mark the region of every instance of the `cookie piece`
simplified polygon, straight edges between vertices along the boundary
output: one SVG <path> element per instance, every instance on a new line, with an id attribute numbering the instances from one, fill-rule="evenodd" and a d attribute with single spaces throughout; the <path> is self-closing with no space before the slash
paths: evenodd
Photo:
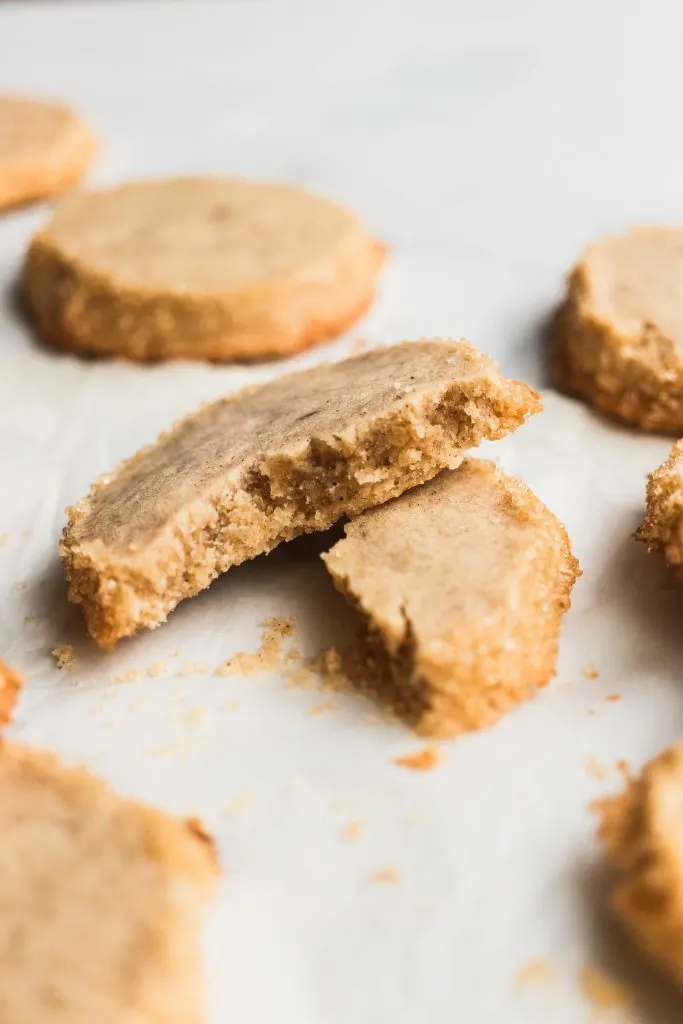
<path id="1" fill-rule="evenodd" d="M 363 665 L 352 667 L 351 675 L 422 735 L 444 738 L 493 724 L 510 706 L 530 696 L 554 676 L 560 619 L 569 606 L 569 595 L 579 571 L 563 526 L 522 482 L 505 475 L 490 461 L 468 460 L 459 468 L 354 519 L 346 527 L 346 536 L 322 557 L 338 589 L 349 599 L 360 615 Z"/>
<path id="2" fill-rule="evenodd" d="M 106 649 L 141 627 L 155 627 L 183 599 L 201 591 L 220 573 L 300 534 L 326 529 L 345 514 L 354 514 L 425 481 L 445 467 L 458 465 L 464 451 L 486 438 L 500 438 L 541 408 L 537 394 L 525 384 L 504 379 L 493 361 L 465 342 L 423 341 L 376 349 L 352 359 L 292 374 L 205 406 L 94 486 L 89 496 L 69 511 L 61 546 L 71 600 L 82 604 L 89 633 Z"/>
<path id="3" fill-rule="evenodd" d="M 589 246 L 569 276 L 565 303 L 556 320 L 552 364 L 555 379 L 560 387 L 581 394 L 599 409 L 645 429 L 679 434 L 683 433 L 683 227 L 638 227 L 623 235 L 606 238 Z"/>
<path id="4" fill-rule="evenodd" d="M 11 721 L 13 711 L 22 683 L 22 678 L 13 670 L 0 658 L 0 728 Z"/>
<path id="5" fill-rule="evenodd" d="M 598 833 L 605 844 L 608 858 L 618 874 L 612 900 L 614 909 L 644 951 L 666 968 L 679 983 L 683 983 L 683 837 L 681 830 L 683 802 L 683 743 L 679 743 L 645 765 L 639 777 L 629 782 L 625 791 L 618 796 L 600 801 L 599 808 L 603 819 Z"/>
<path id="6" fill-rule="evenodd" d="M 251 360 L 291 354 L 343 332 L 371 305 L 385 251 L 353 214 L 325 198 L 282 184 L 261 184 L 229 179 L 177 179 L 133 184 L 68 198 L 60 204 L 52 221 L 32 239 L 24 269 L 24 291 L 39 336 L 58 348 L 145 361 L 166 359 Z"/>
<path id="7" fill-rule="evenodd" d="M 0 832 L 3 838 L 0 895 L 0 1020 L 17 1024 L 85 1024 L 129 1021 L 197 1024 L 204 1019 L 199 934 L 203 912 L 215 882 L 217 868 L 213 846 L 194 821 L 180 822 L 142 805 L 121 799 L 83 768 L 64 768 L 51 753 L 0 743 Z"/>
<path id="8" fill-rule="evenodd" d="M 636 533 L 636 538 L 645 543 L 650 551 L 663 554 L 667 562 L 679 578 L 683 578 L 683 439 L 674 444 L 668 458 L 648 478 L 646 497 L 646 513 L 643 523 Z"/>
<path id="9" fill-rule="evenodd" d="M 61 104 L 0 94 L 0 210 L 54 195 L 74 186 L 86 171 L 96 150 L 96 139 L 92 132 L 72 110 Z"/>

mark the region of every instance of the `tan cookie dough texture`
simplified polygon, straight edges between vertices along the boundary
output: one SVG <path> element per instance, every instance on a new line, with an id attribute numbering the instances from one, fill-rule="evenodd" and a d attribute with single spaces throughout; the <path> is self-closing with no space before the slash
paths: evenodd
<path id="1" fill-rule="evenodd" d="M 683 985 L 683 744 L 679 743 L 646 765 L 638 778 L 630 782 L 622 795 L 601 801 L 602 819 L 600 834 L 606 846 L 609 859 L 617 871 L 617 880 L 613 895 L 613 907 L 643 949 L 668 970 L 679 983 Z"/>
<path id="2" fill-rule="evenodd" d="M 155 627 L 182 600 L 204 589 L 218 574 L 302 533 L 324 530 L 344 515 L 359 513 L 429 479 L 445 467 L 458 465 L 467 449 L 515 429 L 541 406 L 537 394 L 525 384 L 503 378 L 495 363 L 468 344 L 426 341 L 379 348 L 357 357 L 283 377 L 203 407 L 100 481 L 69 515 L 60 550 L 68 577 L 70 599 L 82 605 L 90 634 L 105 648 L 142 627 Z"/>
<path id="3" fill-rule="evenodd" d="M 97 147 L 95 136 L 73 111 L 64 105 L 8 95 L 0 95 L 0 210 L 54 195 L 74 186 L 81 178 L 89 165 Z"/>
<path id="4" fill-rule="evenodd" d="M 327 199 L 288 185 L 208 178 L 142 182 L 67 198 L 59 205 L 52 221 L 32 239 L 24 268 L 24 292 L 38 332 L 47 343 L 65 349 L 143 361 L 167 359 L 246 360 L 290 354 L 334 336 L 349 327 L 371 305 L 385 249 L 366 230 L 356 216 Z"/>
<path id="5" fill-rule="evenodd" d="M 662 553 L 669 565 L 679 577 L 683 579 L 683 441 L 678 441 L 673 445 L 669 458 L 649 476 L 646 497 L 646 512 L 644 520 L 636 535 L 637 538 L 645 543 L 650 551 Z"/>
<path id="6" fill-rule="evenodd" d="M 205 907 L 214 886 L 218 868 L 211 843 L 194 821 L 183 822 L 117 796 L 83 768 L 65 768 L 49 753 L 3 743 L 0 747 L 0 969 L 0 1020 L 9 1024 L 87 1024 L 132 1021 L 169 1024 L 200 1024 L 204 1020 L 200 932 Z"/>
<path id="7" fill-rule="evenodd" d="M 360 615 L 363 665 L 350 673 L 420 734 L 442 738 L 490 725 L 512 705 L 528 697 L 550 680 L 555 670 L 560 619 L 569 605 L 569 595 L 579 571 L 563 526 L 522 482 L 504 474 L 488 461 L 468 460 L 459 468 L 362 515 L 346 525 L 346 537 L 322 557 L 338 589 L 348 597 Z"/>
<path id="8" fill-rule="evenodd" d="M 557 318 L 553 346 L 553 372 L 558 385 L 585 396 L 595 407 L 648 430 L 683 434 L 683 227 L 638 227 L 623 235 L 608 237 L 588 247 L 568 278 L 566 301 Z"/>

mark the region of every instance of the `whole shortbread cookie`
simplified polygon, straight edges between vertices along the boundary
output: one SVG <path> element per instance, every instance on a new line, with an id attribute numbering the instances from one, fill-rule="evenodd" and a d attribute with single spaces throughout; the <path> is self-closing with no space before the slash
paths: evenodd
<path id="1" fill-rule="evenodd" d="M 0 94 L 0 210 L 54 195 L 75 185 L 84 174 L 96 149 L 96 137 L 72 110 L 60 104 Z"/>
<path id="2" fill-rule="evenodd" d="M 424 341 L 379 348 L 352 359 L 285 376 L 203 407 L 107 476 L 69 514 L 60 550 L 65 566 L 71 600 L 83 605 L 88 631 L 105 648 L 142 627 L 156 627 L 182 599 L 200 592 L 220 573 L 302 533 L 326 529 L 344 515 L 358 513 L 432 477 L 445 467 L 458 465 L 467 449 L 515 429 L 541 406 L 537 394 L 525 384 L 503 378 L 494 362 L 465 342 Z"/>
<path id="3" fill-rule="evenodd" d="M 211 842 L 193 820 L 181 822 L 139 804 L 123 800 L 83 768 L 64 768 L 50 753 L 0 743 L 0 975 L 0 1020 L 9 1024 L 133 1024 L 199 1024 L 204 1018 L 199 926 L 218 872 Z"/>
<path id="4" fill-rule="evenodd" d="M 650 551 L 662 553 L 668 563 L 677 575 L 683 577 L 683 440 L 675 443 L 668 458 L 649 476 L 646 495 L 646 512 L 643 523 L 636 534 L 637 538 L 645 543 Z"/>
<path id="5" fill-rule="evenodd" d="M 20 676 L 0 659 L 0 727 L 7 724 L 11 719 L 15 704 L 21 687 L 22 681 Z"/>
<path id="6" fill-rule="evenodd" d="M 566 301 L 556 320 L 552 362 L 554 377 L 560 386 L 583 395 L 598 408 L 648 430 L 683 434 L 683 227 L 637 227 L 624 235 L 608 237 L 588 247 L 568 278 Z"/>
<path id="7" fill-rule="evenodd" d="M 362 652 L 350 666 L 352 678 L 378 697 L 420 734 L 442 738 L 490 725 L 511 706 L 548 683 L 555 670 L 559 625 L 579 570 L 563 526 L 524 484 L 498 470 L 493 462 L 468 460 L 459 468 L 354 519 L 346 527 L 346 537 L 322 557 L 338 589 L 347 596 L 360 615 Z"/>
<path id="8" fill-rule="evenodd" d="M 24 291 L 39 334 L 49 344 L 66 349 L 144 361 L 165 359 L 248 360 L 289 354 L 339 334 L 371 305 L 385 250 L 366 230 L 356 216 L 327 199 L 288 185 L 206 178 L 143 182 L 71 197 L 60 204 L 52 221 L 32 239 L 24 268 Z"/>
<path id="9" fill-rule="evenodd" d="M 629 783 L 623 794 L 599 802 L 602 818 L 600 835 L 606 846 L 607 854 L 617 873 L 617 880 L 613 895 L 613 906 L 640 946 L 671 973 L 678 982 L 683 983 L 683 745 L 679 743 L 645 765 L 639 777 Z"/>

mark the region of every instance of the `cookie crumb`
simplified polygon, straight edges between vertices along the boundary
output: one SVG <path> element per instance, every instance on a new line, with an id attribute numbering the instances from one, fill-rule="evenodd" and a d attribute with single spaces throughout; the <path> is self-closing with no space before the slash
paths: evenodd
<path id="1" fill-rule="evenodd" d="M 605 779 L 608 770 L 593 756 L 588 756 L 584 762 L 585 769 L 594 779 L 601 781 Z"/>
<path id="2" fill-rule="evenodd" d="M 518 987 L 522 988 L 538 984 L 547 984 L 554 981 L 557 976 L 557 970 L 556 965 L 548 958 L 542 957 L 538 957 L 529 960 L 521 966 L 517 973 L 515 982 Z"/>
<path id="3" fill-rule="evenodd" d="M 287 618 L 268 618 L 262 624 L 263 630 L 259 649 L 255 652 L 238 652 L 215 669 L 214 675 L 219 677 L 235 675 L 249 676 L 272 672 L 282 667 L 281 662 L 283 661 L 282 650 L 284 640 L 294 632 L 294 620 Z"/>
<path id="4" fill-rule="evenodd" d="M 580 971 L 579 982 L 583 993 L 587 1000 L 599 1008 L 610 1008 L 623 1006 L 632 1001 L 632 995 L 629 989 L 614 980 L 597 968 L 591 967 L 585 967 Z"/>
<path id="5" fill-rule="evenodd" d="M 205 710 L 202 708 L 194 708 L 187 711 L 186 720 L 187 724 L 192 725 L 199 725 L 205 719 Z"/>
<path id="6" fill-rule="evenodd" d="M 52 649 L 51 654 L 55 659 L 57 668 L 67 671 L 71 671 L 75 665 L 77 660 L 73 645 L 69 644 L 58 644 Z"/>
<path id="7" fill-rule="evenodd" d="M 595 715 L 596 714 L 595 709 L 589 708 L 586 712 L 587 716 L 591 717 Z"/>
<path id="8" fill-rule="evenodd" d="M 371 876 L 371 880 L 378 883 L 397 883 L 400 878 L 399 872 L 395 867 L 387 866 L 374 871 Z"/>
<path id="9" fill-rule="evenodd" d="M 147 670 L 148 677 L 152 678 L 161 677 L 164 673 L 164 666 L 162 662 L 158 661 L 150 664 Z"/>
<path id="10" fill-rule="evenodd" d="M 139 679 L 141 674 L 139 670 L 135 669 L 129 669 L 113 677 L 112 682 L 115 683 L 121 683 L 134 682 Z"/>
<path id="11" fill-rule="evenodd" d="M 621 695 L 618 693 L 614 693 L 606 696 L 605 699 L 606 702 L 619 702 L 621 699 Z"/>
<path id="12" fill-rule="evenodd" d="M 0 533 L 0 547 L 5 547 L 10 545 L 11 539 L 11 534 L 6 532 L 2 532 L 4 533 Z"/>
<path id="13" fill-rule="evenodd" d="M 190 676 L 206 673 L 211 670 L 205 663 L 199 662 L 184 662 L 180 669 L 180 674 L 183 676 Z"/>
<path id="14" fill-rule="evenodd" d="M 343 658 L 337 649 L 332 646 L 321 651 L 311 662 L 311 668 L 322 676 L 323 680 L 322 685 L 322 690 L 341 691 L 349 689 L 351 683 L 343 668 Z"/>
<path id="15" fill-rule="evenodd" d="M 287 687 L 304 689 L 309 690 L 313 688 L 316 678 L 314 673 L 309 669 L 305 667 L 299 667 L 294 670 L 285 670 L 284 676 Z"/>
<path id="16" fill-rule="evenodd" d="M 315 705 L 310 708 L 308 712 L 310 716 L 318 716 L 327 712 L 332 712 L 338 710 L 338 707 L 330 700 L 328 700 L 319 705 Z"/>
<path id="17" fill-rule="evenodd" d="M 413 754 L 394 758 L 393 763 L 399 766 L 415 771 L 429 771 L 438 765 L 442 760 L 442 756 L 439 750 L 433 746 L 428 746 Z"/>
<path id="18" fill-rule="evenodd" d="M 595 665 L 591 664 L 586 666 L 583 670 L 583 676 L 588 680 L 596 680 L 599 676 L 599 672 Z"/>
<path id="19" fill-rule="evenodd" d="M 30 623 L 34 621 L 36 616 L 32 615 L 25 615 L 24 618 L 24 622 L 26 623 Z"/>
<path id="20" fill-rule="evenodd" d="M 625 759 L 621 759 L 616 762 L 616 769 L 622 776 L 626 781 L 630 781 L 632 778 L 632 773 L 631 768 L 629 762 Z"/>
<path id="21" fill-rule="evenodd" d="M 360 829 L 360 821 L 354 821 L 347 823 L 343 830 L 343 838 L 348 841 L 353 841 L 358 837 Z"/>

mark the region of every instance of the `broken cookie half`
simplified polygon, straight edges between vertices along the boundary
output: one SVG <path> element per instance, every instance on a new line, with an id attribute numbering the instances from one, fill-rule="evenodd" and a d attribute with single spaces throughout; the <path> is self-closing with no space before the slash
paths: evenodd
<path id="1" fill-rule="evenodd" d="M 350 672 L 353 680 L 372 693 L 420 734 L 441 738 L 490 725 L 512 705 L 528 697 L 550 680 L 555 670 L 560 622 L 579 571 L 563 526 L 522 482 L 504 474 L 490 461 L 468 460 L 455 471 L 442 473 L 432 481 L 354 519 L 346 527 L 346 536 L 322 557 L 338 589 L 350 600 L 360 615 L 362 647 Z"/>
<path id="2" fill-rule="evenodd" d="M 609 861 L 618 873 L 612 899 L 614 909 L 643 950 L 668 970 L 679 984 L 683 984 L 683 844 L 680 833 L 683 816 L 683 743 L 679 743 L 644 766 L 638 778 L 630 781 L 622 794 L 600 801 L 598 808 L 602 815 L 599 834 L 605 845 Z"/>
<path id="3" fill-rule="evenodd" d="M 541 408 L 538 396 L 528 385 L 504 378 L 495 363 L 466 342 L 423 341 L 378 348 L 358 357 L 282 377 L 201 408 L 95 485 L 90 494 L 71 510 L 60 548 L 69 584 L 69 598 L 83 606 L 88 631 L 104 649 L 142 627 L 156 627 L 181 600 L 197 594 L 222 572 L 303 533 L 324 530 L 344 515 L 355 515 L 430 479 L 446 467 L 458 466 L 465 452 L 485 439 L 501 438 Z"/>
<path id="4" fill-rule="evenodd" d="M 200 930 L 205 908 L 218 875 L 213 845 L 195 820 L 178 821 L 137 803 L 121 799 L 83 768 L 66 768 L 47 752 L 4 743 L 0 744 L 0 832 L 2 836 L 0 899 L 0 1020 L 9 1024 L 87 1024 L 128 1021 L 197 1024 L 204 1020 Z"/>

